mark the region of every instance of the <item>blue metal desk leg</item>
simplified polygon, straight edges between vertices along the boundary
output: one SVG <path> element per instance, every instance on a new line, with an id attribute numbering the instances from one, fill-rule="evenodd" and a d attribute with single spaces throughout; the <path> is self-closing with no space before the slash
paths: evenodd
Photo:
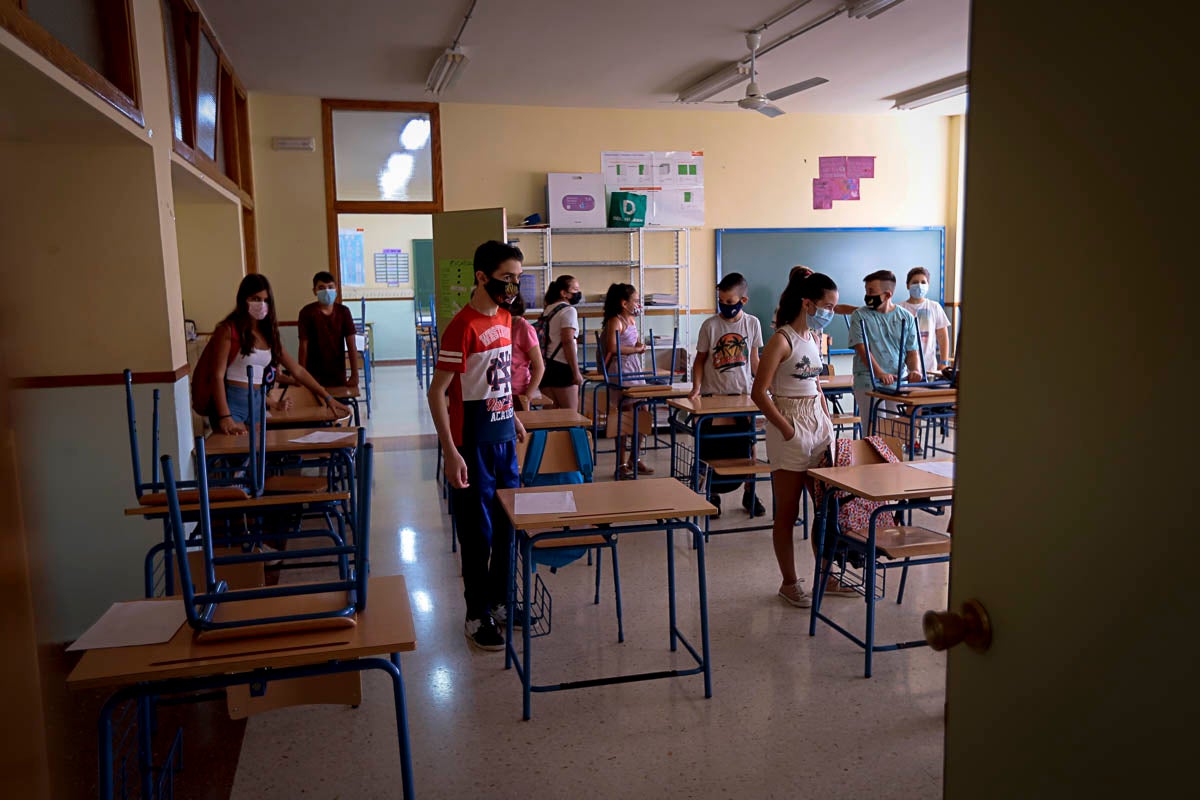
<path id="1" fill-rule="evenodd" d="M 522 634 L 523 650 L 522 655 L 523 719 L 528 721 L 531 717 L 531 622 L 530 618 L 532 574 L 531 552 L 532 548 L 531 541 L 527 536 L 521 540 L 523 589 L 523 606 L 522 610 L 523 618 Z"/>
<path id="2" fill-rule="evenodd" d="M 872 677 L 872 661 L 874 645 L 875 610 L 876 552 L 876 539 L 877 521 L 879 512 L 875 511 L 870 519 L 866 559 L 866 598 L 867 604 L 865 662 L 864 678 Z"/>
<path id="3" fill-rule="evenodd" d="M 153 713 L 152 698 L 148 696 L 139 696 L 136 701 L 137 710 L 139 774 L 142 797 L 147 798 L 154 798 L 153 749 L 153 721 L 152 717 Z"/>
<path id="4" fill-rule="evenodd" d="M 668 585 L 669 601 L 669 638 L 670 650 L 674 653 L 677 649 L 677 613 L 675 583 L 675 564 L 673 544 L 673 529 L 668 528 L 666 538 L 667 550 Z"/>
<path id="5" fill-rule="evenodd" d="M 702 652 L 704 663 L 704 670 L 705 698 L 711 698 L 712 694 L 711 666 L 709 632 L 706 579 L 705 546 L 704 538 L 698 528 L 693 528 L 692 533 L 697 555 L 698 587 L 699 592 L 702 644 Z M 674 594 L 672 590 L 672 605 L 674 605 Z"/>
<path id="6" fill-rule="evenodd" d="M 403 797 L 410 800 L 415 796 L 413 783 L 410 742 L 407 721 L 406 704 L 403 681 L 398 653 L 392 653 L 390 657 L 390 662 L 395 671 L 389 671 L 392 680 L 401 766 Z"/>
<path id="7" fill-rule="evenodd" d="M 832 504 L 833 490 L 830 486 L 825 492 L 821 511 L 815 517 L 812 532 L 815 542 L 815 559 L 813 593 L 812 604 L 810 612 L 810 623 L 809 632 L 810 636 L 815 636 L 816 626 L 828 573 L 832 566 L 832 559 L 828 568 L 822 568 L 825 557 L 824 543 L 827 525 Z"/>

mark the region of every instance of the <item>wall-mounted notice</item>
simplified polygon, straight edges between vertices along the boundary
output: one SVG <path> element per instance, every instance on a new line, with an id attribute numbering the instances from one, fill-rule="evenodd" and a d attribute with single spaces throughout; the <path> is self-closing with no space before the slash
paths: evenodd
<path id="1" fill-rule="evenodd" d="M 437 315 L 439 322 L 444 320 L 448 323 L 451 318 L 469 302 L 472 290 L 475 284 L 474 265 L 472 259 L 443 259 L 438 263 L 436 279 L 438 284 L 436 293 Z"/>
<path id="2" fill-rule="evenodd" d="M 874 163 L 875 157 L 871 156 L 848 156 L 846 159 L 846 178 L 874 178 Z"/>
<path id="3" fill-rule="evenodd" d="M 344 286 L 360 286 L 365 284 L 364 249 L 364 232 L 362 228 L 356 229 L 339 229 L 339 268 L 341 275 L 341 281 Z"/>
<path id="4" fill-rule="evenodd" d="M 704 164 L 703 151 L 606 151 L 601 154 L 602 172 L 605 181 L 606 197 L 614 191 L 630 191 L 647 194 L 646 224 L 677 227 L 700 226 L 704 225 Z"/>
<path id="5" fill-rule="evenodd" d="M 861 200 L 861 178 L 874 178 L 874 156 L 844 156 L 826 157 L 819 157 L 819 177 L 813 180 L 813 209 L 830 210 L 834 200 Z"/>
<path id="6" fill-rule="evenodd" d="M 410 270 L 409 255 L 400 249 L 384 249 L 383 251 L 374 255 L 374 282 L 380 285 L 396 287 L 410 283 Z"/>

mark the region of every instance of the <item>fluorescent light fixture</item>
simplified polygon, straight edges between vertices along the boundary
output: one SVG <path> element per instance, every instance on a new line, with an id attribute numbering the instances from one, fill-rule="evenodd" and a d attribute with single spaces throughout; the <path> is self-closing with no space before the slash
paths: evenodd
<path id="1" fill-rule="evenodd" d="M 969 73 L 965 72 L 898 94 L 894 98 L 893 110 L 909 110 L 921 107 L 953 97 L 967 93 L 969 86 Z"/>
<path id="2" fill-rule="evenodd" d="M 900 4 L 904 0 L 852 0 L 847 5 L 847 13 L 849 17 L 858 19 L 863 18 L 871 19 L 880 14 Z"/>
<path id="3" fill-rule="evenodd" d="M 426 84 L 426 91 L 437 95 L 453 87 L 461 75 L 462 70 L 468 62 L 468 58 L 458 46 L 447 49 L 440 55 L 430 71 Z"/>
<path id="4" fill-rule="evenodd" d="M 423 149 L 429 141 L 431 126 L 429 119 L 423 118 L 414 118 L 405 124 L 399 137 L 400 144 L 406 150 L 413 151 Z"/>
<path id="5" fill-rule="evenodd" d="M 750 73 L 748 66 L 738 63 L 734 63 L 711 74 L 679 93 L 677 101 L 685 103 L 695 103 L 704 101 L 718 94 L 723 91 L 749 79 Z"/>

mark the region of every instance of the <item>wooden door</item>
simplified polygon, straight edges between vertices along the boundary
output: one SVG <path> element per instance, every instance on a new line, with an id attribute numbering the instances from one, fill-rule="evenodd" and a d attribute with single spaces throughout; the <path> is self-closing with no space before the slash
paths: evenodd
<path id="1" fill-rule="evenodd" d="M 950 608 L 976 598 L 988 609 L 995 635 L 990 649 L 980 654 L 961 645 L 948 652 L 946 798 L 1153 797 L 1187 765 L 1192 743 L 1189 640 L 1196 636 L 1192 581 L 1195 532 L 1195 456 L 1192 449 L 1196 344 L 1194 247 L 1182 242 L 1196 228 L 1180 174 L 1164 196 L 1161 170 L 1144 164 L 1194 148 L 1197 125 L 1185 122 L 1177 85 L 1161 76 L 1184 74 L 1191 55 L 1171 14 L 1115 14 L 1081 2 L 1032 4 L 976 2 L 973 6 L 963 274 L 965 364 L 959 396 L 960 427 Z"/>

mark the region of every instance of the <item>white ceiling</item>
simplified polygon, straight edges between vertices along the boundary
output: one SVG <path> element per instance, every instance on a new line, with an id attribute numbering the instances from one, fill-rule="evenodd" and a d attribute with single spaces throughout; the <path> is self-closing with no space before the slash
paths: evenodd
<path id="1" fill-rule="evenodd" d="M 685 86 L 747 53 L 743 33 L 793 4 L 791 0 L 480 0 L 461 42 L 470 60 L 457 85 L 439 98 L 447 102 L 664 109 Z M 471 0 L 254 0 L 199 0 L 241 80 L 251 91 L 365 99 L 424 100 L 424 81 L 436 57 L 453 39 Z M 892 112 L 891 95 L 967 70 L 970 0 L 908 0 L 873 19 L 848 19 L 844 14 L 767 54 L 759 61 L 759 82 L 764 93 L 819 74 L 831 82 L 779 102 L 786 111 L 816 113 L 963 113 L 966 98 L 954 98 L 914 112 Z M 764 46 L 839 5 L 840 0 L 815 0 L 763 33 Z M 736 99 L 744 93 L 744 83 L 718 97 Z"/>

